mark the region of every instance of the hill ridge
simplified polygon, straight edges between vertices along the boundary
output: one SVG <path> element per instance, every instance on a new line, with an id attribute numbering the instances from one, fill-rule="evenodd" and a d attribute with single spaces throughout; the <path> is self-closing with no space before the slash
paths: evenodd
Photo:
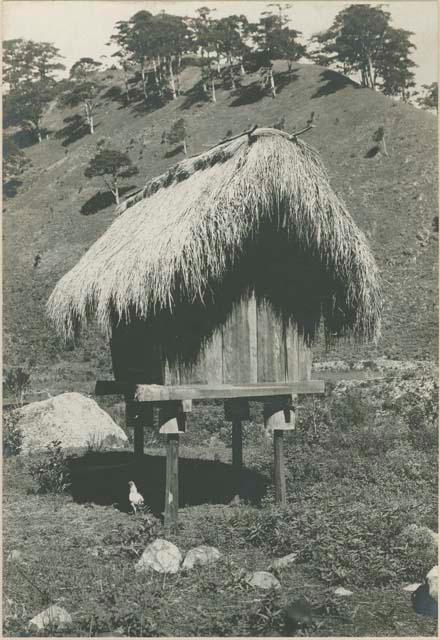
<path id="1" fill-rule="evenodd" d="M 278 98 L 258 97 L 258 76 L 249 76 L 240 95 L 218 88 L 216 104 L 197 98 L 198 68 L 186 67 L 181 75 L 185 94 L 156 110 L 146 111 L 141 101 L 125 107 L 121 103 L 122 78 L 118 71 L 107 71 L 101 74 L 107 86 L 100 96 L 94 136 L 82 135 L 77 109 L 51 108 L 45 117 L 44 126 L 51 131 L 50 139 L 25 150 L 33 165 L 23 173 L 17 195 L 4 203 L 4 366 L 25 366 L 37 372 L 41 383 L 59 378 L 72 386 L 76 380 L 94 379 L 101 374 L 109 375 L 110 362 L 106 342 L 92 329 L 75 349 L 58 341 L 45 317 L 45 302 L 58 279 L 72 267 L 90 245 L 102 234 L 114 217 L 114 208 L 108 194 L 95 195 L 102 189 L 98 179 L 88 181 L 83 174 L 94 144 L 102 136 L 108 136 L 139 165 L 139 175 L 125 185 L 134 191 L 184 157 L 178 149 L 161 144 L 162 133 L 176 118 L 186 118 L 189 156 L 205 151 L 232 130 L 233 135 L 253 125 L 272 126 L 284 118 L 284 130 L 302 129 L 313 110 L 317 127 L 305 134 L 304 139 L 319 151 L 335 191 L 346 203 L 358 226 L 366 233 L 382 273 L 385 302 L 383 338 L 377 346 L 342 344 L 327 354 L 317 344 L 314 357 L 345 358 L 377 357 L 437 359 L 437 253 L 438 231 L 437 191 L 437 125 L 435 116 L 366 89 L 334 71 L 312 65 L 295 64 L 290 77 L 281 61 L 275 63 Z M 388 157 L 374 151 L 373 133 L 381 125 L 387 137 Z M 34 266 L 36 254 L 40 256 L 39 266 Z"/>

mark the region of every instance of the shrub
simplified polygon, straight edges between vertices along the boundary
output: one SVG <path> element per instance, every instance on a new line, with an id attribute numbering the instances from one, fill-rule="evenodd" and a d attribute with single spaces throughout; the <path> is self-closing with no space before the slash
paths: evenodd
<path id="1" fill-rule="evenodd" d="M 104 537 L 103 542 L 107 545 L 116 545 L 126 552 L 132 557 L 138 557 L 140 552 L 144 550 L 146 544 L 157 538 L 161 530 L 161 526 L 159 520 L 150 513 L 144 511 L 141 516 L 136 518 L 136 521 L 127 525 L 119 524 L 117 527 Z"/>
<path id="2" fill-rule="evenodd" d="M 403 545 L 401 535 L 410 520 L 414 520 L 423 525 L 432 525 L 433 506 L 420 501 L 420 494 L 409 497 L 407 492 L 384 491 L 382 484 L 365 487 L 353 483 L 352 477 L 329 486 L 326 482 L 316 483 L 304 490 L 298 500 L 284 509 L 267 501 L 263 509 L 245 508 L 236 513 L 228 522 L 235 534 L 245 545 L 252 545 L 263 549 L 273 557 L 297 552 L 299 562 L 306 563 L 309 572 L 330 585 L 346 584 L 361 587 L 379 587 L 404 580 L 414 580 L 434 564 L 432 555 L 429 551 L 420 552 L 422 543 Z"/>
<path id="3" fill-rule="evenodd" d="M 11 397 L 20 405 L 23 403 L 23 397 L 25 389 L 29 387 L 31 375 L 21 367 L 16 368 L 5 369 L 3 373 L 3 395 Z"/>
<path id="4" fill-rule="evenodd" d="M 284 621 L 285 619 L 283 608 L 280 602 L 280 595 L 274 590 L 270 590 L 263 598 L 254 609 L 250 612 L 248 622 L 250 633 L 252 636 L 282 635 L 285 627 Z"/>
<path id="5" fill-rule="evenodd" d="M 426 527 L 421 527 L 413 524 L 406 527 L 402 531 L 397 538 L 394 545 L 393 551 L 401 566 L 406 568 L 407 575 L 412 577 L 413 580 L 423 580 L 427 573 L 433 566 L 437 564 L 437 543 L 434 539 L 433 533 Z"/>
<path id="6" fill-rule="evenodd" d="M 33 479 L 37 485 L 37 492 L 43 494 L 59 494 L 65 492 L 70 486 L 70 472 L 69 474 L 67 459 L 61 447 L 61 441 L 55 440 L 45 447 L 47 451 L 29 464 L 29 472 Z"/>
<path id="7" fill-rule="evenodd" d="M 17 455 L 21 452 L 23 440 L 23 434 L 17 424 L 17 415 L 13 412 L 4 414 L 3 419 L 3 429 L 2 433 L 3 437 L 3 454 L 7 457 Z"/>
<path id="8" fill-rule="evenodd" d="M 431 452 L 438 449 L 438 427 L 435 420 L 429 412 L 420 405 L 416 405 L 409 410 L 406 416 L 406 420 L 409 428 L 409 439 L 414 448 L 423 451 Z"/>

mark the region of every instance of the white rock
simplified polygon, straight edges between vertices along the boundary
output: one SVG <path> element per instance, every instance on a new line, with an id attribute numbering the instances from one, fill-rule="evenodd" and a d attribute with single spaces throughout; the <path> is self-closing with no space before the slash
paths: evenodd
<path id="1" fill-rule="evenodd" d="M 202 545 L 191 549 L 188 552 L 183 563 L 182 568 L 187 569 L 191 569 L 195 566 L 200 565 L 204 565 L 214 563 L 221 558 L 221 554 L 217 548 L 209 546 Z"/>
<path id="2" fill-rule="evenodd" d="M 426 582 L 428 586 L 429 594 L 435 601 L 438 597 L 438 566 L 434 566 L 428 573 L 426 577 Z"/>
<path id="3" fill-rule="evenodd" d="M 177 546 L 164 539 L 157 539 L 147 546 L 136 566 L 136 571 L 142 572 L 152 570 L 161 573 L 170 573 L 174 574 L 178 572 L 182 561 L 182 556 Z"/>
<path id="4" fill-rule="evenodd" d="M 22 552 L 18 550 L 13 549 L 8 555 L 7 560 L 11 562 L 19 562 L 23 559 Z"/>
<path id="5" fill-rule="evenodd" d="M 342 587 L 339 587 L 335 589 L 334 594 L 338 596 L 342 596 L 347 597 L 353 595 L 353 592 L 349 590 Z"/>
<path id="6" fill-rule="evenodd" d="M 295 553 L 292 553 L 276 559 L 272 562 L 271 567 L 274 570 L 279 570 L 284 569 L 292 565 L 296 560 L 299 554 Z"/>
<path id="7" fill-rule="evenodd" d="M 259 588 L 264 589 L 281 589 L 281 585 L 278 579 L 269 572 L 265 571 L 256 571 L 251 573 L 246 576 L 246 581 L 250 586 Z"/>
<path id="8" fill-rule="evenodd" d="M 62 448 L 72 448 L 92 446 L 124 446 L 129 442 L 125 433 L 95 401 L 78 393 L 73 392 L 61 394 L 47 400 L 31 403 L 15 411 L 18 427 L 23 435 L 22 453 L 43 449 L 54 440 L 60 440 Z"/>
<path id="9" fill-rule="evenodd" d="M 38 614 L 30 620 L 29 625 L 30 628 L 35 628 L 40 631 L 48 628 L 55 629 L 63 629 L 72 624 L 72 619 L 69 613 L 63 608 L 56 605 L 52 605 Z"/>
<path id="10" fill-rule="evenodd" d="M 413 583 L 403 587 L 403 589 L 404 591 L 412 593 L 416 591 L 421 585 L 421 583 Z"/>

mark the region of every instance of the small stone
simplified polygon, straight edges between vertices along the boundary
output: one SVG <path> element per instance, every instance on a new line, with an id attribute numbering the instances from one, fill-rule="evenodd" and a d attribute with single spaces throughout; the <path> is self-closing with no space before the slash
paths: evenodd
<path id="1" fill-rule="evenodd" d="M 403 589 L 404 591 L 412 593 L 418 589 L 421 585 L 421 583 L 413 583 L 403 587 Z"/>
<path id="2" fill-rule="evenodd" d="M 339 587 L 335 589 L 334 594 L 338 596 L 349 596 L 353 595 L 353 592 L 343 587 Z"/>
<path id="3" fill-rule="evenodd" d="M 428 586 L 429 595 L 433 598 L 437 600 L 438 596 L 438 566 L 434 566 L 428 573 L 426 577 L 426 582 Z"/>
<path id="4" fill-rule="evenodd" d="M 69 613 L 63 608 L 56 605 L 52 605 L 38 614 L 29 621 L 29 628 L 33 627 L 40 631 L 48 628 L 53 629 L 63 629 L 72 624 L 72 619 Z"/>
<path id="5" fill-rule="evenodd" d="M 273 588 L 277 589 L 281 589 L 281 585 L 278 579 L 274 575 L 269 572 L 265 571 L 256 571 L 251 573 L 246 576 L 246 581 L 250 586 L 268 590 Z"/>
<path id="6" fill-rule="evenodd" d="M 182 561 L 182 556 L 177 546 L 163 539 L 157 539 L 147 546 L 136 566 L 136 571 L 144 571 L 153 570 L 160 573 L 169 573 L 174 574 L 178 572 Z"/>
<path id="7" fill-rule="evenodd" d="M 187 554 L 183 563 L 182 568 L 187 569 L 191 569 L 197 566 L 205 565 L 214 563 L 220 559 L 221 554 L 217 548 L 209 546 L 203 546 L 196 547 L 189 550 Z"/>
<path id="8" fill-rule="evenodd" d="M 23 559 L 22 552 L 18 550 L 14 549 L 12 549 L 7 558 L 8 561 L 13 562 L 19 562 Z"/>
<path id="9" fill-rule="evenodd" d="M 299 554 L 295 553 L 291 553 L 280 558 L 274 560 L 271 565 L 271 570 L 281 570 L 286 568 L 292 565 L 296 560 Z"/>

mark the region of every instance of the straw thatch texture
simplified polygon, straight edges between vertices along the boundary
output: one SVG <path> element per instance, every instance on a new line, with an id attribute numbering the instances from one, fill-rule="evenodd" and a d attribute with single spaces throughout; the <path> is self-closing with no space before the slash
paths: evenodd
<path id="1" fill-rule="evenodd" d="M 48 302 L 48 312 L 58 331 L 66 336 L 72 336 L 90 316 L 95 315 L 101 327 L 108 333 L 117 321 L 129 322 L 135 319 L 153 319 L 164 314 L 171 318 L 189 321 L 192 312 L 209 314 L 211 326 L 205 332 L 205 339 L 239 295 L 253 291 L 259 299 L 268 300 L 276 311 L 287 319 L 295 320 L 308 337 L 313 337 L 319 321 L 323 318 L 327 335 L 353 335 L 360 338 L 377 338 L 380 328 L 380 297 L 377 267 L 363 235 L 329 185 L 327 175 L 314 148 L 277 130 L 257 129 L 254 133 L 219 145 L 202 155 L 184 160 L 163 175 L 149 182 L 143 190 L 123 205 L 124 211 L 70 272 L 59 281 Z"/>

